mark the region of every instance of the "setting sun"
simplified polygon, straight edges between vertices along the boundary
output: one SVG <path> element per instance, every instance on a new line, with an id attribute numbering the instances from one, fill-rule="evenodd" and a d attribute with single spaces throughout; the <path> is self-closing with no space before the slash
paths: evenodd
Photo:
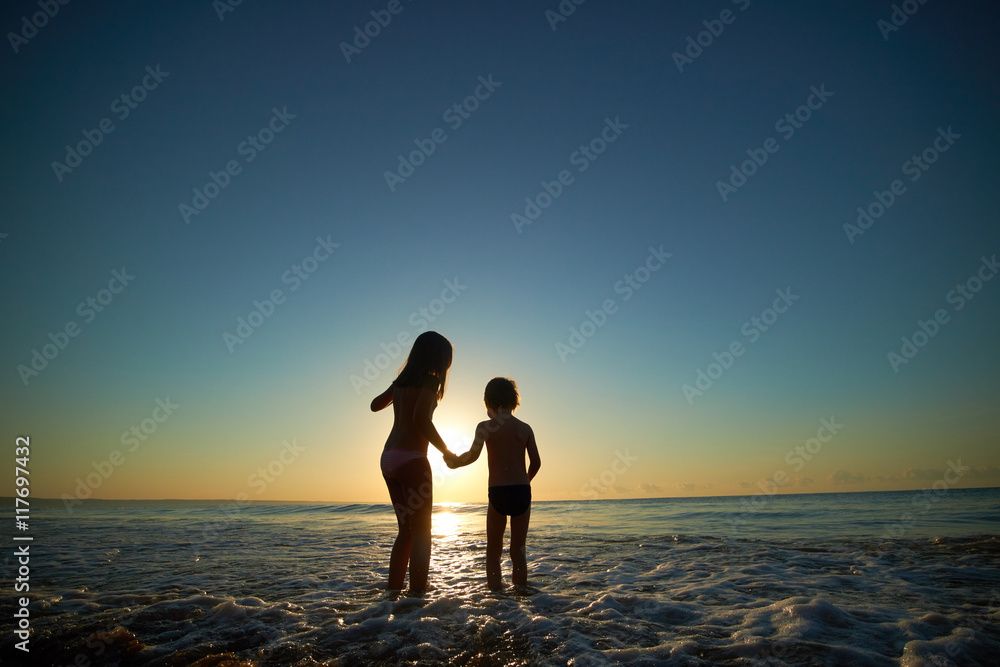
<path id="1" fill-rule="evenodd" d="M 460 501 L 465 502 L 485 502 L 488 476 L 486 466 L 480 464 L 482 460 L 460 469 L 449 469 L 441 455 L 431 447 L 428 452 L 428 458 L 433 472 L 435 503 Z M 471 447 L 475 423 L 471 420 L 466 428 L 456 428 L 447 420 L 437 427 L 439 433 L 451 451 L 457 455 L 461 455 Z"/>

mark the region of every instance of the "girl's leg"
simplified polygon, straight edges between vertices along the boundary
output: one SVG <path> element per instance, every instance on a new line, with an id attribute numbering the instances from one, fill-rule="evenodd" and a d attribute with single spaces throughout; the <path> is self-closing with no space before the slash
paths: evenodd
<path id="1" fill-rule="evenodd" d="M 426 591 L 431 550 L 431 526 L 433 503 L 432 471 L 426 457 L 404 464 L 396 471 L 394 478 L 399 482 L 404 499 L 402 506 L 406 515 L 410 545 L 409 550 L 410 590 L 416 593 Z"/>
<path id="2" fill-rule="evenodd" d="M 488 506 L 487 519 L 487 540 L 486 561 L 487 581 L 488 587 L 492 590 L 498 590 L 502 588 L 501 557 L 502 553 L 504 533 L 506 529 L 506 515 L 499 513 L 490 502 Z"/>
<path id="3" fill-rule="evenodd" d="M 511 531 L 510 554 L 512 565 L 512 582 L 516 585 L 527 585 L 526 549 L 525 545 L 530 516 L 530 507 L 522 514 L 511 518 Z"/>
<path id="4" fill-rule="evenodd" d="M 398 534 L 393 545 L 390 560 L 388 582 L 386 586 L 387 590 L 403 590 L 407 566 L 410 557 L 411 543 L 412 537 L 409 518 L 409 514 L 402 485 L 397 479 L 384 478 L 387 486 L 396 516 L 398 525 Z"/>

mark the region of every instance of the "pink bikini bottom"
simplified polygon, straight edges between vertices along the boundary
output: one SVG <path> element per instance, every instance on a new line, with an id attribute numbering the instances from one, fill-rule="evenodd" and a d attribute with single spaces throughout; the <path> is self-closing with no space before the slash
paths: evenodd
<path id="1" fill-rule="evenodd" d="M 418 451 L 392 448 L 388 448 L 383 450 L 381 458 L 381 469 L 384 477 L 389 478 L 394 477 L 397 471 L 404 465 L 413 461 L 421 459 L 426 459 L 426 453 Z"/>

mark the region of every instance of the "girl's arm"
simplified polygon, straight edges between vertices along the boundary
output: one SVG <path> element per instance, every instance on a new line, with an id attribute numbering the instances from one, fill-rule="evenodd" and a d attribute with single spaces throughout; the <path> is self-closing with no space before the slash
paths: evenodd
<path id="1" fill-rule="evenodd" d="M 440 451 L 446 458 L 454 456 L 442 439 L 432 421 L 432 415 L 437 402 L 437 395 L 436 390 L 429 387 L 422 387 L 417 398 L 413 417 L 417 431 L 431 444 Z"/>
<path id="2" fill-rule="evenodd" d="M 371 405 L 371 411 L 376 412 L 385 408 L 392 403 L 393 391 L 394 387 L 391 384 L 384 392 L 372 400 Z"/>
<path id="3" fill-rule="evenodd" d="M 479 457 L 486 440 L 487 430 L 486 426 L 489 422 L 483 422 L 477 426 L 475 438 L 469 450 L 456 458 L 454 465 L 449 463 L 449 467 L 454 468 L 465 466 L 475 462 Z"/>

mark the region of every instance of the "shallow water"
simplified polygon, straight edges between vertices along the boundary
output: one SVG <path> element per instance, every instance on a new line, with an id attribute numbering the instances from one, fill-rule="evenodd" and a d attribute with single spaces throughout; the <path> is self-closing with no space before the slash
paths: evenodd
<path id="1" fill-rule="evenodd" d="M 952 490 L 935 497 L 915 492 L 763 497 L 533 503 L 528 545 L 530 588 L 490 593 L 484 584 L 484 505 L 436 506 L 431 591 L 418 598 L 382 591 L 395 524 L 389 505 L 285 505 L 91 503 L 68 514 L 59 502 L 33 510 L 31 594 L 31 664 L 212 665 L 229 663 L 267 665 L 452 664 L 879 665 L 995 665 L 1000 655 L 1000 489 Z M 3 639 L 3 656 L 17 655 L 9 632 Z M 9 563 L 3 588 L 11 591 Z M 2 599 L 7 618 L 12 598 Z"/>

